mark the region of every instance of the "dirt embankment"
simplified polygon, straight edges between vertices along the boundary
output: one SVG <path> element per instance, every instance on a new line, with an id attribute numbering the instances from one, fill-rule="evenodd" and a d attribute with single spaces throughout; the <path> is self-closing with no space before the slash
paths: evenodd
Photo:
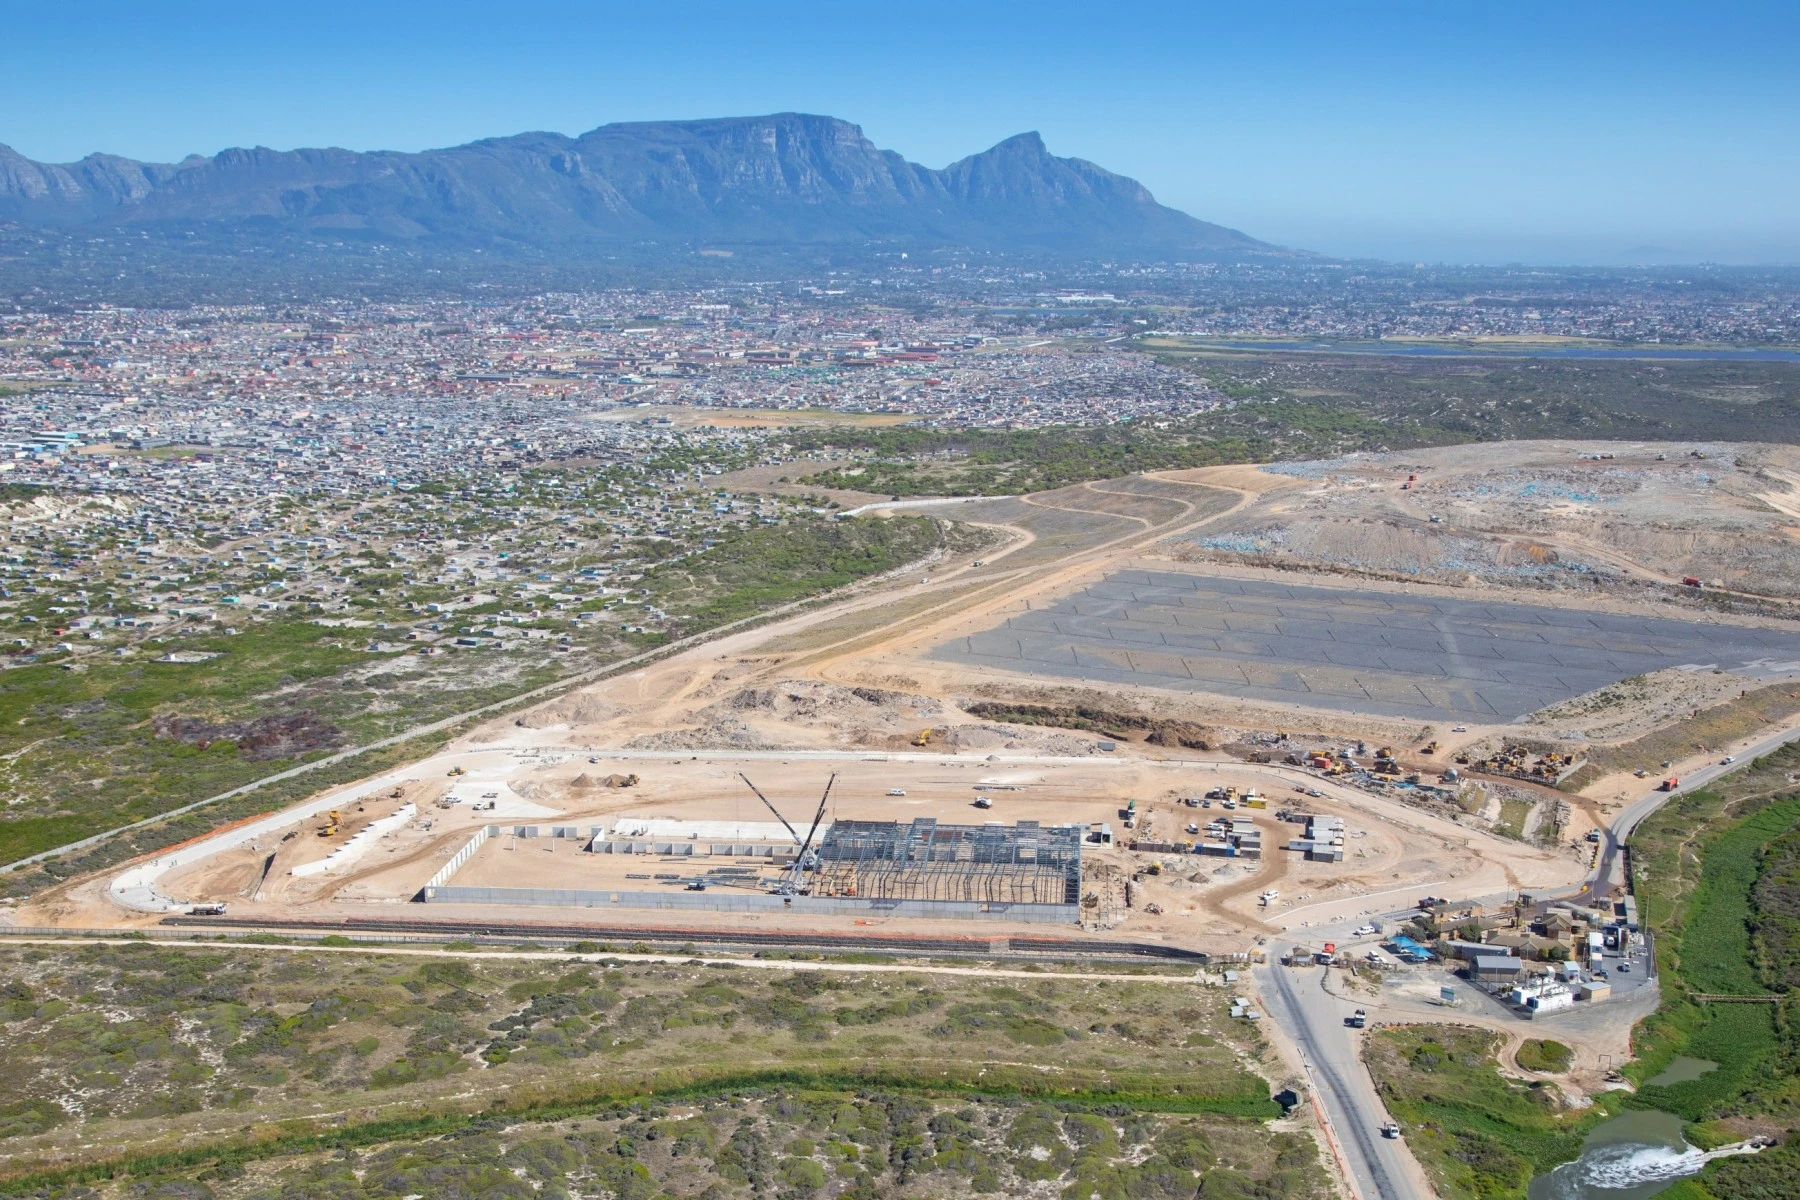
<path id="1" fill-rule="evenodd" d="M 1689 715 L 1638 739 L 1613 745 L 1597 745 L 1590 748 L 1586 765 L 1562 784 L 1564 791 L 1579 791 L 1618 771 L 1657 770 L 1663 761 L 1677 761 L 1741 739 L 1791 719 L 1800 711 L 1800 689 L 1790 682 L 1741 692 L 1740 696 L 1715 706 L 1692 710 Z"/>
<path id="2" fill-rule="evenodd" d="M 1094 732 L 1122 740 L 1129 740 L 1133 734 L 1142 734 L 1145 743 L 1210 751 L 1218 736 L 1212 729 L 1192 722 L 1154 717 L 1135 712 L 1123 712 L 1081 705 L 1067 707 L 986 701 L 980 701 L 962 706 L 964 711 L 977 718 L 1019 725 L 1033 725 Z"/>

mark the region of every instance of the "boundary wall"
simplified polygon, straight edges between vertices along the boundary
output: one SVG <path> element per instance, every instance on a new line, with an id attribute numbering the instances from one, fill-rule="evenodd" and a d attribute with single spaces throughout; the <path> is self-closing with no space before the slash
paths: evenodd
<path id="1" fill-rule="evenodd" d="M 1002 920 L 1035 923 L 1078 924 L 1082 913 L 1078 905 L 795 896 L 787 897 L 770 894 L 719 895 L 714 893 L 609 891 L 576 889 L 498 888 L 463 886 L 428 886 L 420 891 L 421 902 L 578 908 L 608 907 L 752 913 L 783 912 L 827 916 L 868 916 L 943 919 Z"/>

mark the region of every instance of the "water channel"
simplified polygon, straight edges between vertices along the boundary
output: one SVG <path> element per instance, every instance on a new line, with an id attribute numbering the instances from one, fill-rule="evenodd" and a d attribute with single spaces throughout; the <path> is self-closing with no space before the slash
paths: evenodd
<path id="1" fill-rule="evenodd" d="M 1679 347 L 1548 344 L 1456 344 L 1401 342 L 1323 342 L 1296 340 L 1236 340 L 1227 338 L 1197 337 L 1192 340 L 1196 346 L 1245 351 L 1300 351 L 1404 357 L 1477 357 L 1523 359 L 1622 359 L 1684 361 L 1764 361 L 1800 363 L 1800 352 L 1776 348 Z"/>
<path id="2" fill-rule="evenodd" d="M 1586 1139 L 1579 1157 L 1531 1181 L 1528 1200 L 1646 1200 L 1667 1188 L 1681 1178 L 1696 1174 L 1712 1159 L 1749 1152 L 1744 1145 L 1703 1152 L 1689 1145 L 1682 1136 L 1683 1122 L 1678 1116 L 1653 1110 L 1630 1110 L 1596 1127 Z"/>

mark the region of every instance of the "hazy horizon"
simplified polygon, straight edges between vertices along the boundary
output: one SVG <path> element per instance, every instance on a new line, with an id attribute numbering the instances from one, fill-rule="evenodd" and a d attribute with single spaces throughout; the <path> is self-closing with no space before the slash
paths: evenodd
<path id="1" fill-rule="evenodd" d="M 503 14 L 471 5 L 389 5 L 375 11 L 326 0 L 301 23 L 222 5 L 190 5 L 175 13 L 105 2 L 76 15 L 39 9 L 14 14 L 0 61 L 15 84 L 0 120 L 0 140 L 37 161 L 70 162 L 94 151 L 162 162 L 239 145 L 416 150 L 541 129 L 576 134 L 606 123 L 808 111 L 855 121 L 877 145 L 936 168 L 1026 130 L 1039 130 L 1052 150 L 1140 180 L 1165 204 L 1270 242 L 1334 256 L 1406 262 L 1560 265 L 1800 265 L 1800 74 L 1790 70 L 1800 19 L 1792 9 L 1740 4 L 1700 17 L 1680 6 L 1602 5 L 1571 14 L 1548 4 L 1453 16 L 1417 4 L 1362 18 L 1325 5 L 1295 5 L 1273 14 L 1197 8 L 1134 26 L 1102 21 L 1078 5 L 1039 5 L 1016 13 L 922 6 L 895 23 L 816 4 L 787 4 L 778 18 L 713 4 L 612 12 L 559 2 Z"/>

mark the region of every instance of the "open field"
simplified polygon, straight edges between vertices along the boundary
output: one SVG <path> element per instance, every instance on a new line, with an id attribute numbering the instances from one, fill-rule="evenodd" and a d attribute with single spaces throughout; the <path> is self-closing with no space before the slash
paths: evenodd
<path id="1" fill-rule="evenodd" d="M 1309 441 L 1324 455 L 1360 450 L 1543 438 L 1723 439 L 1792 444 L 1800 440 L 1794 400 L 1800 396 L 1800 364 L 1792 361 L 1560 358 L 1554 355 L 1457 354 L 1440 356 L 1340 354 L 1275 349 L 1233 350 L 1173 340 L 1142 346 L 1160 362 L 1193 371 L 1211 386 L 1243 403 L 1205 422 L 1215 437 L 1243 429 L 1268 429 L 1293 452 Z"/>
<path id="2" fill-rule="evenodd" d="M 608 1116 L 650 1094 L 687 1095 L 706 1108 L 754 1094 L 770 1104 L 828 1092 L 832 1111 L 872 1093 L 915 1097 L 917 1118 L 972 1102 L 997 1115 L 984 1129 L 1012 1127 L 1042 1099 L 1143 1110 L 1122 1148 L 1115 1128 L 1105 1162 L 1079 1161 L 1080 1138 L 1031 1177 L 1048 1180 L 1119 1169 L 1127 1148 L 1185 1128 L 1219 1139 L 1215 1153 L 1246 1156 L 1232 1167 L 1263 1178 L 1272 1152 L 1317 1167 L 1311 1139 L 1273 1132 L 1261 1123 L 1276 1111 L 1253 1068 L 1263 1053 L 1252 1029 L 1225 1017 L 1226 992 L 1185 979 L 1014 979 L 1005 982 L 949 973 L 751 969 L 610 959 L 299 951 L 250 946 L 175 948 L 125 943 L 74 947 L 0 946 L 0 970 L 7 982 L 0 1137 L 8 1176 L 122 1156 L 147 1162 L 209 1143 L 212 1148 L 186 1161 L 189 1174 L 223 1155 L 263 1173 L 306 1168 L 279 1140 L 326 1128 L 362 1148 L 463 1131 L 482 1110 L 528 1134 L 545 1117 Z M 1031 1142 L 969 1134 L 998 1157 L 914 1164 L 913 1171 L 1015 1172 Z M 256 1192 L 226 1172 L 220 1196 Z M 268 1133 L 243 1137 L 247 1113 Z M 1064 1113 L 1050 1109 L 1052 1143 Z M 705 1157 L 732 1140 L 728 1127 Z"/>

